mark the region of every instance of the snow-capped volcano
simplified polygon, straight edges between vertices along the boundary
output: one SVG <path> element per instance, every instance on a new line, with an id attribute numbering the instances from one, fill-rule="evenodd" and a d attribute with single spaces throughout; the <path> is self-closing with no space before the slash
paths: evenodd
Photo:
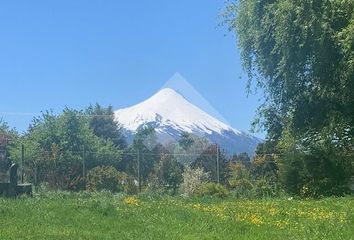
<path id="1" fill-rule="evenodd" d="M 207 138 L 210 142 L 219 144 L 221 148 L 225 149 L 230 154 L 235 153 L 246 152 L 250 154 L 254 153 L 255 148 L 260 141 L 260 139 L 251 136 L 243 132 L 233 128 L 211 116 L 196 106 L 191 103 L 185 98 L 174 90 L 170 88 L 164 88 L 148 99 L 138 104 L 131 107 L 120 109 L 115 112 L 115 118 L 122 126 L 126 130 L 128 135 L 133 135 L 141 125 L 149 125 L 154 127 L 161 143 L 167 143 L 173 140 L 177 140 L 182 132 L 186 132 Z"/>

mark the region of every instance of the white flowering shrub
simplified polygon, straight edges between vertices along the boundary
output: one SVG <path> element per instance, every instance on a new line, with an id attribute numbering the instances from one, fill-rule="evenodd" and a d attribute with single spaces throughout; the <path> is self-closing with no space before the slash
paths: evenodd
<path id="1" fill-rule="evenodd" d="M 209 173 L 205 172 L 202 168 L 192 168 L 188 166 L 187 166 L 183 174 L 183 181 L 181 185 L 181 192 L 185 195 L 189 195 L 187 196 L 194 194 L 201 184 L 207 182 L 209 179 Z"/>

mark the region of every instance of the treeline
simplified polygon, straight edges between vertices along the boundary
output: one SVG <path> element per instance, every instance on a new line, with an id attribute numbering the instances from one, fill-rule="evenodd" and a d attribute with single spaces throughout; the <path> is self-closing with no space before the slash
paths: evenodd
<path id="1" fill-rule="evenodd" d="M 214 144 L 209 143 L 206 139 L 186 133 L 182 133 L 178 142 L 162 145 L 158 142 L 155 130 L 148 126 L 141 127 L 135 135 L 131 144 L 127 143 L 123 130 L 115 120 L 112 107 L 103 107 L 97 104 L 80 111 L 67 108 L 59 115 L 49 111 L 45 112 L 39 117 L 34 118 L 26 132 L 20 135 L 2 121 L 0 125 L 0 136 L 5 140 L 0 146 L 0 177 L 2 181 L 6 180 L 6 173 L 12 161 L 20 164 L 20 173 L 26 181 L 38 186 L 43 185 L 50 189 L 77 191 L 85 190 L 96 191 L 105 190 L 135 193 L 146 191 L 175 194 L 179 193 L 190 194 L 226 196 L 229 192 L 239 197 L 251 197 L 278 196 L 287 193 L 308 197 L 314 197 L 330 195 L 342 195 L 350 192 L 348 183 L 352 173 L 351 164 L 352 156 L 342 155 L 348 165 L 323 165 L 327 160 L 330 164 L 332 155 L 323 152 L 313 153 L 301 152 L 297 149 L 286 152 L 274 151 L 275 147 L 268 140 L 257 147 L 255 155 L 251 157 L 244 153 L 229 156 Z"/>
<path id="2" fill-rule="evenodd" d="M 22 135 L 17 134 L 12 129 L 11 139 L 6 149 L 6 157 L 3 166 L 9 165 L 11 161 L 18 163 L 22 166 L 22 147 L 24 147 L 24 164 L 22 169 L 24 172 L 26 180 L 35 184 L 46 182 L 53 188 L 57 188 L 73 190 L 83 189 L 84 183 L 82 179 L 83 169 L 83 159 L 85 164 L 84 169 L 90 169 L 96 166 L 103 165 L 110 165 L 117 166 L 121 159 L 121 151 L 126 145 L 123 134 L 114 121 L 112 107 L 104 108 L 97 104 L 88 108 L 83 111 L 79 111 L 67 108 L 60 114 L 57 115 L 49 111 L 45 112 L 39 117 L 35 117 L 32 121 L 27 131 Z M 8 132 L 9 128 L 3 123 L 2 132 Z"/>
<path id="3" fill-rule="evenodd" d="M 39 117 L 34 118 L 26 132 L 22 136 L 1 121 L 0 131 L 2 137 L 7 136 L 8 141 L 2 145 L 0 161 L 1 179 L 5 181 L 8 168 L 12 162 L 18 163 L 25 181 L 30 182 L 37 186 L 45 184 L 46 188 L 76 191 L 85 190 L 99 190 L 124 191 L 130 193 L 136 193 L 142 191 L 150 191 L 174 194 L 178 193 L 193 194 L 197 192 L 225 195 L 228 190 L 237 188 L 249 190 L 250 185 L 256 187 L 262 183 L 262 188 L 267 187 L 262 194 L 270 194 L 276 184 L 274 174 L 274 166 L 270 169 L 258 161 L 251 161 L 250 157 L 245 153 L 229 156 L 214 144 L 210 144 L 206 139 L 186 133 L 182 133 L 178 142 L 169 144 L 164 146 L 158 143 L 155 130 L 149 126 L 141 127 L 135 135 L 132 143 L 128 145 L 124 135 L 124 131 L 114 119 L 114 114 L 110 106 L 106 108 L 97 104 L 80 111 L 67 108 L 59 115 L 49 111 L 45 112 Z M 247 181 L 246 188 L 242 185 Z"/>
<path id="4" fill-rule="evenodd" d="M 39 117 L 35 117 L 26 132 L 21 135 L 1 120 L 0 135 L 8 140 L 0 145 L 0 164 L 1 180 L 5 181 L 7 177 L 6 173 L 11 163 L 18 163 L 20 167 L 20 174 L 24 176 L 24 180 L 38 186 L 44 184 L 51 189 L 57 189 L 78 191 L 86 189 L 91 190 L 101 190 L 106 189 L 114 191 L 123 190 L 132 193 L 149 189 L 156 191 L 163 191 L 177 193 L 183 181 L 183 174 L 186 166 L 195 169 L 201 169 L 208 174 L 208 181 L 221 182 L 226 182 L 226 164 L 229 159 L 223 151 L 218 154 L 219 170 L 218 181 L 216 164 L 217 154 L 216 145 L 210 144 L 207 140 L 186 133 L 182 134 L 178 143 L 174 143 L 164 146 L 158 143 L 155 130 L 149 126 L 141 127 L 135 135 L 132 143 L 128 145 L 124 135 L 124 131 L 114 119 L 114 114 L 110 106 L 105 108 L 97 104 L 84 110 L 64 109 L 62 113 L 56 114 L 50 111 L 46 111 Z"/>

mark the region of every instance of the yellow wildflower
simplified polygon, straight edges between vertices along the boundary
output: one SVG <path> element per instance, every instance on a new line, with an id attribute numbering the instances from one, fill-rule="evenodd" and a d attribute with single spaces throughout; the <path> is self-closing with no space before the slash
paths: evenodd
<path id="1" fill-rule="evenodd" d="M 134 205 L 138 206 L 139 204 L 139 202 L 137 198 L 133 197 L 127 197 L 123 199 L 123 202 L 128 205 Z"/>

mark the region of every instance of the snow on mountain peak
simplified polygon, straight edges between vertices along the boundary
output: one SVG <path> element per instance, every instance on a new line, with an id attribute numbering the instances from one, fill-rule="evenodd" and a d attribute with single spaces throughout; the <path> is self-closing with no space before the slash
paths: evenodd
<path id="1" fill-rule="evenodd" d="M 216 119 L 192 104 L 180 94 L 171 88 L 164 88 L 148 99 L 134 106 L 117 110 L 115 113 L 116 120 L 125 128 L 131 131 L 136 131 L 140 125 L 153 122 L 159 127 L 170 126 L 177 130 L 184 131 L 191 133 L 196 132 L 204 132 L 210 134 L 214 132 L 220 133 L 226 130 L 233 130 L 240 134 L 241 132 L 230 127 L 224 123 Z"/>
<path id="2" fill-rule="evenodd" d="M 168 143 L 172 139 L 177 140 L 182 132 L 186 132 L 205 137 L 211 142 L 220 144 L 221 147 L 231 153 L 247 152 L 252 155 L 260 139 L 251 136 L 245 133 L 233 128 L 213 117 L 190 102 L 178 92 L 170 88 L 163 88 L 154 95 L 146 100 L 136 105 L 115 111 L 115 120 L 126 130 L 128 135 L 131 136 L 135 134 L 138 128 L 144 125 L 150 125 L 154 127 L 159 139 L 161 143 Z"/>

